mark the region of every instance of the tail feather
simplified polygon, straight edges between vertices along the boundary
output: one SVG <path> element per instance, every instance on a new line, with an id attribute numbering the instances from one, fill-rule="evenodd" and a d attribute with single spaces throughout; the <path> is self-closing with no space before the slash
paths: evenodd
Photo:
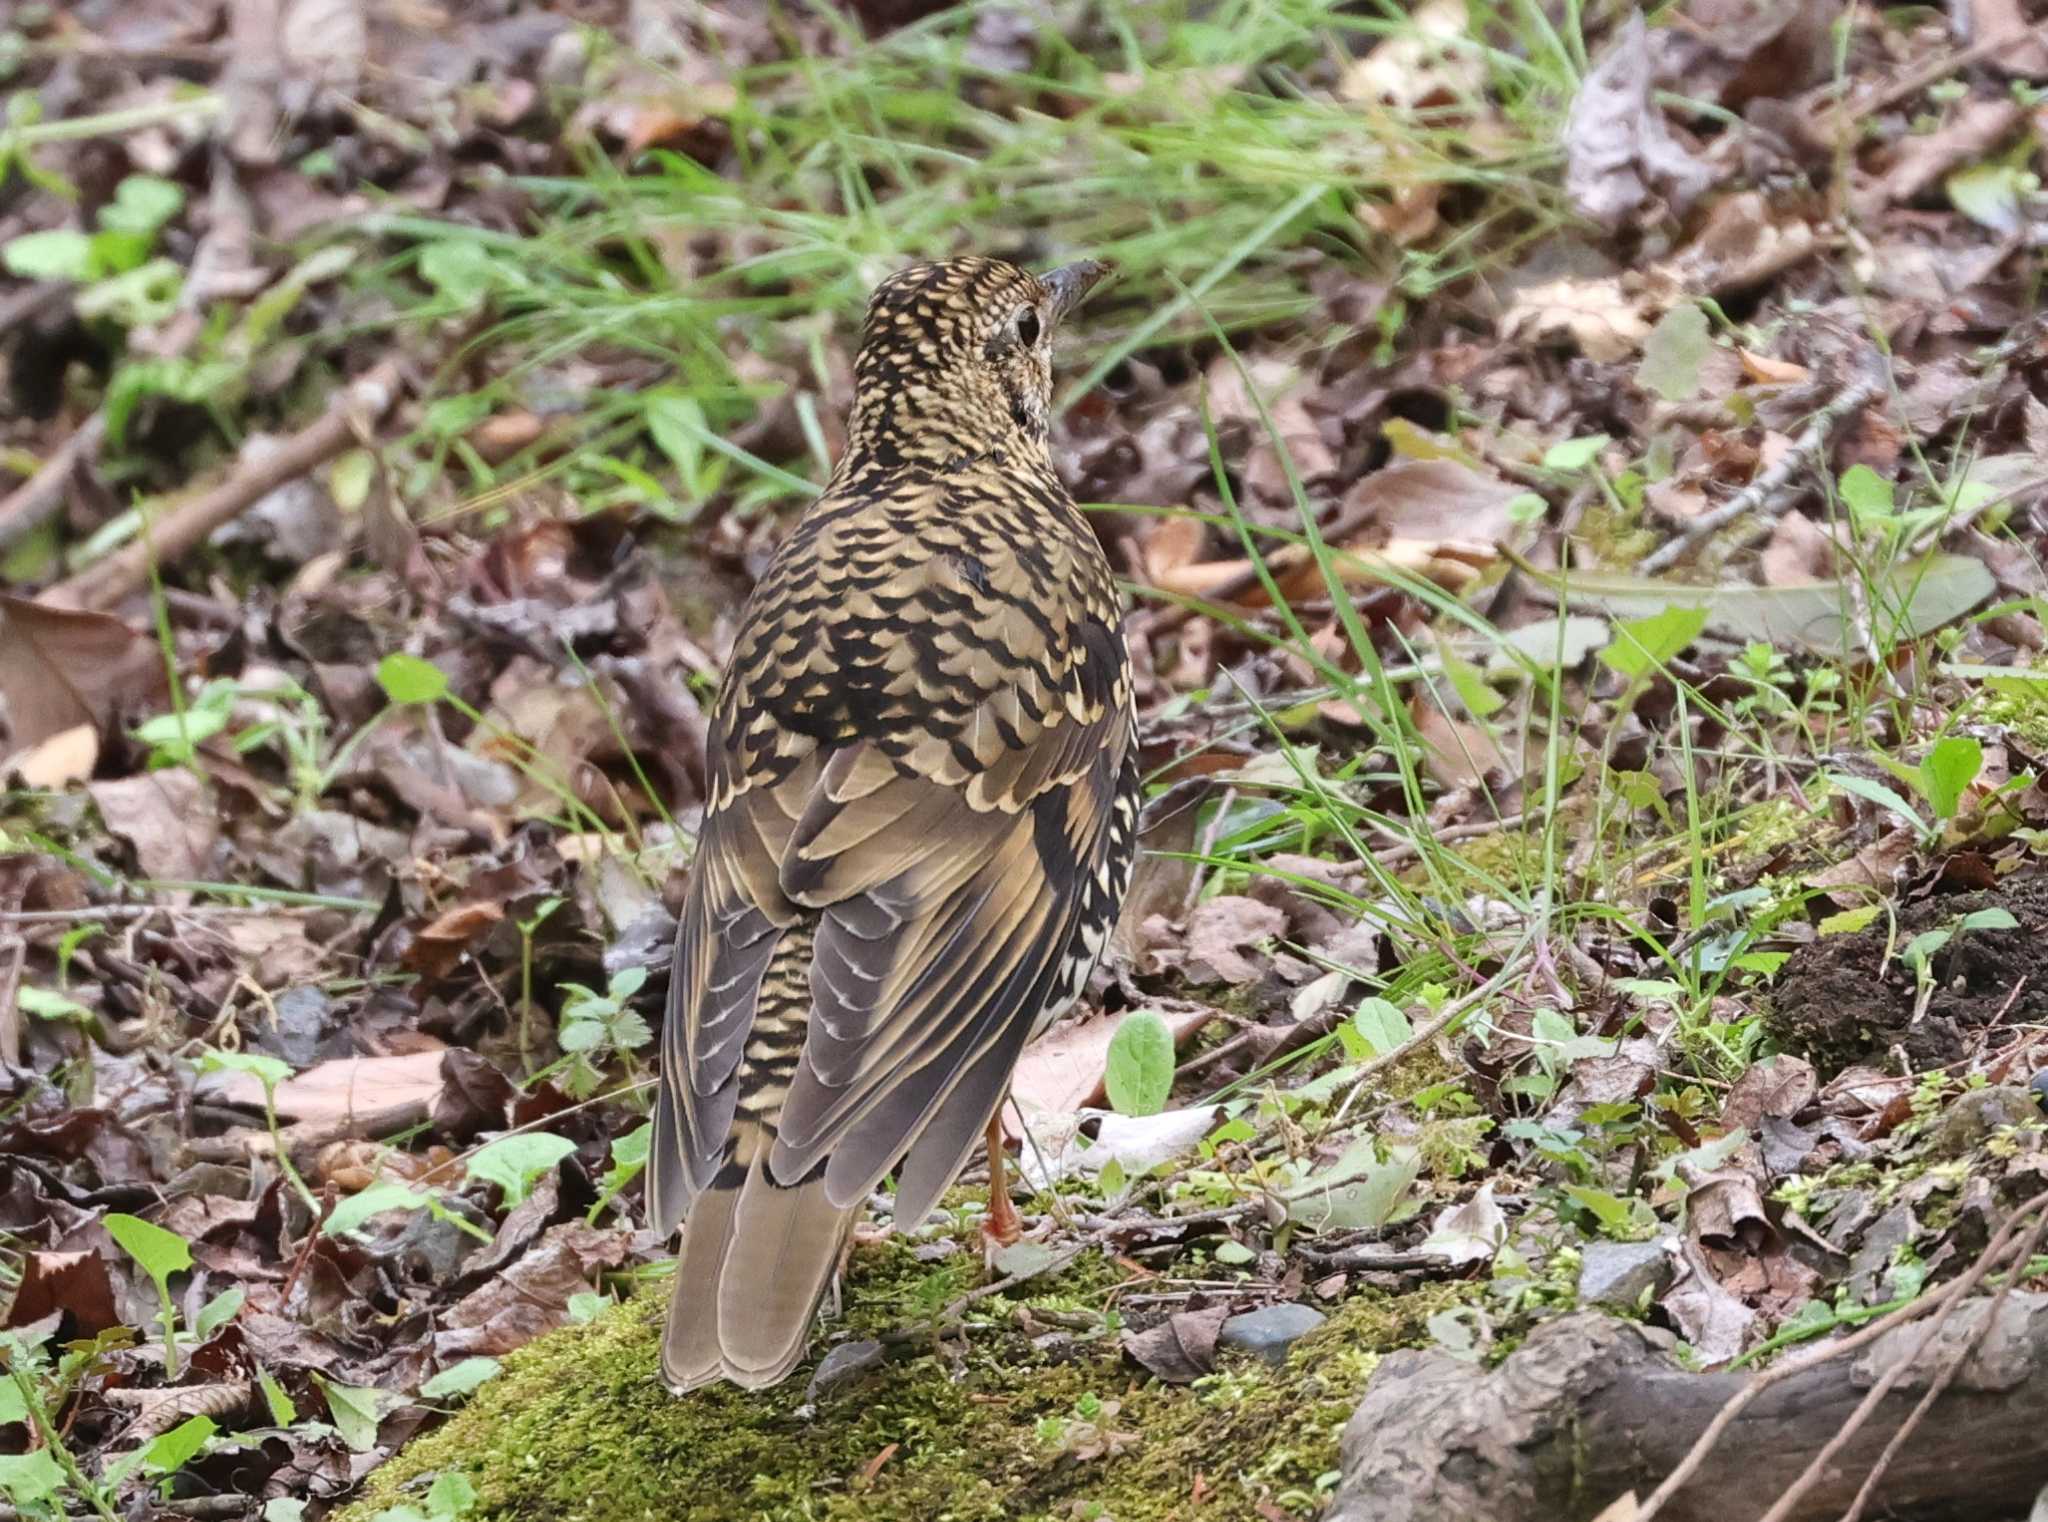
<path id="1" fill-rule="evenodd" d="M 693 1202 L 685 1218 L 661 1359 L 664 1380 L 677 1395 L 721 1378 L 750 1389 L 775 1384 L 804 1357 L 811 1323 L 854 1221 L 856 1210 L 834 1207 L 826 1197 L 822 1176 L 788 1186 L 775 1183 L 765 1167 L 773 1136 L 760 1122 L 743 1118 L 736 1123 L 732 1148 L 714 1180 Z"/>

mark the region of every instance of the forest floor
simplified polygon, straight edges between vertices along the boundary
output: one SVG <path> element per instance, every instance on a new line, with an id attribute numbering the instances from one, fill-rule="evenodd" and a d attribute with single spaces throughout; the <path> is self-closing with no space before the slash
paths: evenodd
<path id="1" fill-rule="evenodd" d="M 1339 1434 L 1383 1353 L 1425 1347 L 1492 1366 L 1559 1311 L 1595 1304 L 1653 1327 L 1691 1368 L 1748 1369 L 1917 1303 L 1966 1271 L 2044 1187 L 2048 1051 L 2048 330 L 2042 322 L 2048 40 L 2018 0 L 1901 8 L 1683 0 L 1646 27 L 1622 7 L 1513 0 L 1213 0 L 772 6 L 740 0 L 78 0 L 0 12 L 0 1333 L 0 1496 L 15 1517 L 351 1519 L 1315 1517 L 1340 1487 Z M 1056 458 L 1128 587 L 1147 783 L 1146 859 L 1086 1008 L 1026 1055 L 1012 1113 L 1026 1240 L 986 1260 L 980 1162 L 919 1232 L 860 1244 L 811 1366 L 774 1392 L 663 1393 L 650 1342 L 670 1260 L 640 1201 L 654 1041 L 701 795 L 704 714 L 750 580 L 837 455 L 865 292 L 908 259 L 969 251 L 1120 266 L 1063 338 Z M 2038 1236 L 1991 1284 L 2048 1287 Z"/>

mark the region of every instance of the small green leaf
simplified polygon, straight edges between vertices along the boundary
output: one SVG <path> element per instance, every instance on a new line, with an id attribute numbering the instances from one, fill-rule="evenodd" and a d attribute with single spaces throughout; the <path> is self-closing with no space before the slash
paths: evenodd
<path id="1" fill-rule="evenodd" d="M 89 320 L 106 319 L 124 328 L 133 328 L 166 321 L 175 313 L 185 277 L 179 265 L 167 258 L 157 258 L 95 282 L 78 292 L 72 305 L 80 317 Z"/>
<path id="2" fill-rule="evenodd" d="M 28 1410 L 17 1384 L 10 1378 L 0 1378 L 0 1426 L 24 1423 L 28 1420 Z"/>
<path id="3" fill-rule="evenodd" d="M 363 1229 L 370 1219 L 386 1211 L 428 1208 L 434 1203 L 430 1196 L 393 1180 L 381 1180 L 340 1202 L 328 1216 L 322 1227 L 324 1235 L 347 1236 Z"/>
<path id="4" fill-rule="evenodd" d="M 465 1358 L 434 1375 L 421 1386 L 420 1393 L 424 1398 L 437 1400 L 466 1396 L 503 1370 L 498 1359 L 482 1356 Z"/>
<path id="5" fill-rule="evenodd" d="M 1225 1239 L 1217 1244 L 1212 1251 L 1212 1256 L 1216 1262 L 1229 1266 L 1244 1266 L 1254 1264 L 1258 1261 L 1258 1253 L 1233 1239 Z"/>
<path id="6" fill-rule="evenodd" d="M 1568 1196 L 1595 1217 L 1602 1231 L 1611 1234 L 1628 1231 L 1635 1216 L 1630 1202 L 1603 1190 L 1579 1185 L 1567 1185 L 1564 1190 Z"/>
<path id="7" fill-rule="evenodd" d="M 356 449 L 339 456 L 328 471 L 328 489 L 335 503 L 343 512 L 352 513 L 360 510 L 367 501 L 375 478 L 376 459 L 368 449 Z"/>
<path id="8" fill-rule="evenodd" d="M 1034 1274 L 1047 1268 L 1060 1257 L 1058 1250 L 1047 1244 L 1026 1239 L 1018 1241 L 1000 1250 L 994 1258 L 993 1265 L 996 1272 L 1004 1276 Z"/>
<path id="9" fill-rule="evenodd" d="M 113 201 L 101 209 L 98 220 L 101 227 L 113 232 L 129 234 L 146 241 L 180 212 L 185 202 L 185 191 L 173 182 L 147 175 L 131 174 L 118 183 Z"/>
<path id="10" fill-rule="evenodd" d="M 1946 820 L 1954 817 L 1964 793 L 1977 776 L 1982 766 L 1982 748 L 1980 742 L 1972 737 L 1951 735 L 1935 741 L 1921 762 L 1920 773 L 1921 789 L 1937 819 Z"/>
<path id="11" fill-rule="evenodd" d="M 1102 1199 L 1112 1200 L 1121 1194 L 1128 1182 L 1126 1172 L 1120 1161 L 1111 1157 L 1099 1169 L 1096 1176 L 1096 1188 Z"/>
<path id="12" fill-rule="evenodd" d="M 470 1157 L 466 1165 L 466 1178 L 499 1184 L 503 1192 L 505 1206 L 509 1208 L 525 1200 L 535 1182 L 576 1151 L 576 1144 L 564 1137 L 542 1132 L 507 1136 L 491 1142 Z"/>
<path id="13" fill-rule="evenodd" d="M 136 726 L 133 732 L 135 740 L 152 747 L 182 747 L 189 755 L 190 749 L 225 729 L 231 717 L 229 712 L 221 709 L 192 707 L 183 712 L 158 715 Z"/>
<path id="14" fill-rule="evenodd" d="M 262 1522 L 302 1522 L 307 1501 L 301 1498 L 285 1497 L 274 1497 L 265 1503 L 262 1514 Z"/>
<path id="15" fill-rule="evenodd" d="M 1860 525 L 1894 516 L 1896 511 L 1893 485 L 1868 466 L 1859 464 L 1844 472 L 1836 486 L 1839 497 Z"/>
<path id="16" fill-rule="evenodd" d="M 498 282 L 498 268 L 490 256 L 476 241 L 451 239 L 430 244 L 421 252 L 418 263 L 420 275 L 443 296 L 466 306 L 480 302 Z"/>
<path id="17" fill-rule="evenodd" d="M 430 1515 L 440 1522 L 453 1522 L 474 1507 L 478 1499 L 477 1491 L 467 1476 L 459 1470 L 446 1470 L 437 1476 L 426 1497 L 426 1504 Z"/>
<path id="18" fill-rule="evenodd" d="M 703 466 L 706 447 L 704 441 L 708 426 L 702 406 L 695 398 L 670 392 L 652 394 L 644 403 L 644 415 L 649 434 L 657 446 L 676 467 L 686 489 L 693 489 Z"/>
<path id="19" fill-rule="evenodd" d="M 1474 718 L 1484 719 L 1505 705 L 1507 699 L 1490 685 L 1479 668 L 1459 658 L 1446 649 L 1441 656 L 1444 673 L 1467 710 Z"/>
<path id="20" fill-rule="evenodd" d="M 1646 679 L 1697 639 L 1708 621 L 1707 609 L 1672 606 L 1648 617 L 1625 621 L 1615 625 L 1615 639 L 1598 653 L 1600 659 L 1620 674 L 1631 679 Z"/>
<path id="21" fill-rule="evenodd" d="M 382 1393 L 374 1388 L 349 1387 L 326 1379 L 317 1372 L 311 1376 L 325 1397 L 334 1427 L 350 1449 L 357 1452 L 367 1452 L 376 1445 Z"/>
<path id="22" fill-rule="evenodd" d="M 1926 832 L 1927 824 L 1905 799 L 1892 789 L 1874 780 L 1847 774 L 1830 774 L 1828 780 L 1836 787 L 1887 809 L 1900 817 L 1918 831 Z"/>
<path id="23" fill-rule="evenodd" d="M 2026 169 L 2011 164 L 1989 163 L 1968 167 L 1949 175 L 1944 185 L 1953 207 L 1971 220 L 1995 232 L 2007 235 L 2015 233 L 2026 223 L 2022 203 L 2040 187 L 2038 177 Z"/>
<path id="24" fill-rule="evenodd" d="M 1952 939 L 1954 932 L 1953 927 L 1942 927 L 1922 932 L 1912 938 L 1901 951 L 1901 958 L 1906 964 L 1917 969 L 1925 969 L 1930 959 Z"/>
<path id="25" fill-rule="evenodd" d="M 583 1325 L 595 1321 L 612 1303 L 611 1298 L 603 1294 L 590 1291 L 581 1291 L 570 1295 L 566 1306 L 571 1324 Z"/>
<path id="26" fill-rule="evenodd" d="M 87 1007 L 59 992 L 24 986 L 17 990 L 17 1004 L 21 1011 L 37 1018 L 51 1020 L 70 1020 L 82 1023 L 90 1021 L 93 1015 Z"/>
<path id="27" fill-rule="evenodd" d="M 2017 929 L 2020 924 L 2011 912 L 2003 908 L 1993 907 L 1974 911 L 1961 917 L 1957 922 L 1955 928 L 1958 932 Z"/>
<path id="28" fill-rule="evenodd" d="M 26 234 L 11 240 L 0 251 L 0 263 L 11 274 L 23 279 L 86 282 L 97 278 L 104 273 L 89 235 L 75 230 L 59 229 Z"/>
<path id="29" fill-rule="evenodd" d="M 202 1307 L 194 1321 L 193 1328 L 195 1336 L 202 1340 L 211 1336 L 213 1332 L 234 1319 L 239 1312 L 246 1298 L 246 1289 L 241 1286 L 232 1286 L 212 1298 Z"/>
<path id="30" fill-rule="evenodd" d="M 156 1438 L 144 1453 L 144 1464 L 161 1473 L 171 1473 L 181 1468 L 202 1451 L 208 1441 L 218 1429 L 214 1420 L 204 1415 L 195 1415 Z"/>
<path id="31" fill-rule="evenodd" d="M 1110 1104 L 1120 1113 L 1130 1116 L 1154 1115 L 1164 1108 L 1171 1090 L 1176 1065 L 1173 1037 L 1163 1018 L 1152 1010 L 1139 1010 L 1126 1015 L 1113 1034 L 1107 1054 L 1105 1081 Z"/>
<path id="32" fill-rule="evenodd" d="M 293 1069 L 282 1060 L 262 1053 L 239 1051 L 233 1052 L 210 1048 L 200 1057 L 199 1070 L 202 1074 L 218 1071 L 235 1071 L 253 1075 L 268 1089 L 273 1089 L 293 1076 Z"/>
<path id="33" fill-rule="evenodd" d="M 1611 441 L 1610 436 L 1602 433 L 1565 440 L 1551 447 L 1542 458 L 1543 468 L 1561 472 L 1579 472 L 1592 464 L 1599 454 Z"/>
<path id="34" fill-rule="evenodd" d="M 1374 996 L 1365 999 L 1351 1017 L 1351 1027 L 1369 1044 L 1372 1056 L 1383 1056 L 1399 1047 L 1413 1037 L 1413 1028 L 1404 1013 L 1388 1000 Z"/>
<path id="35" fill-rule="evenodd" d="M 190 1269 L 192 1260 L 188 1243 L 179 1235 L 134 1216 L 121 1213 L 111 1213 L 103 1218 L 103 1225 L 119 1246 L 135 1260 L 161 1289 L 172 1275 Z"/>
<path id="36" fill-rule="evenodd" d="M 448 691 L 447 678 L 439 669 L 423 659 L 401 652 L 393 652 L 380 661 L 376 673 L 379 684 L 391 702 L 399 704 L 429 704 L 439 701 Z"/>
<path id="37" fill-rule="evenodd" d="M 47 1449 L 38 1449 L 28 1454 L 19 1456 L 0 1455 L 0 1491 L 17 1507 L 39 1506 L 55 1494 L 63 1481 L 62 1471 Z"/>
<path id="38" fill-rule="evenodd" d="M 1636 376 L 1637 383 L 1671 403 L 1693 396 L 1700 387 L 1702 367 L 1712 350 L 1709 321 L 1699 306 L 1689 303 L 1675 307 L 1665 314 L 1646 337 Z"/>
<path id="39" fill-rule="evenodd" d="M 1858 933 L 1875 921 L 1884 910 L 1884 904 L 1871 904 L 1848 909 L 1823 918 L 1816 927 L 1818 936 L 1828 936 Z"/>
<path id="40" fill-rule="evenodd" d="M 281 1428 L 290 1426 L 297 1421 L 298 1415 L 295 1404 L 282 1386 L 268 1370 L 258 1368 L 258 1383 L 265 1400 L 272 1423 Z"/>
<path id="41" fill-rule="evenodd" d="M 1315 1230 L 1347 1230 L 1375 1228 L 1388 1224 L 1406 1206 L 1411 1206 L 1410 1192 L 1421 1171 L 1420 1151 L 1411 1147 L 1393 1147 L 1386 1162 L 1378 1161 L 1374 1139 L 1364 1136 L 1328 1168 L 1311 1177 L 1305 1185 L 1290 1192 L 1286 1208 L 1290 1218 Z"/>

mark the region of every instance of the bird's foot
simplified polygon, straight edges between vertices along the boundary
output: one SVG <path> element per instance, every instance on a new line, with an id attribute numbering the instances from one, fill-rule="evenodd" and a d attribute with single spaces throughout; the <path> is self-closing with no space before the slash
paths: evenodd
<path id="1" fill-rule="evenodd" d="M 1022 1220 L 1005 1190 L 996 1190 L 993 1179 L 989 1207 L 980 1229 L 990 1256 L 996 1252 L 1015 1244 L 1023 1235 Z"/>
<path id="2" fill-rule="evenodd" d="M 1005 1147 L 998 1114 L 991 1116 L 984 1136 L 990 1172 L 988 1209 L 981 1226 L 985 1256 L 992 1266 L 997 1252 L 1017 1242 L 1022 1235 L 1022 1223 L 1009 1196 Z"/>

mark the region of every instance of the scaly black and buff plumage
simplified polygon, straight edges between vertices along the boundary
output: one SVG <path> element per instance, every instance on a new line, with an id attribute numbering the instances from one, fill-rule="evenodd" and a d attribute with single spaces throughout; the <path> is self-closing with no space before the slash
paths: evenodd
<path id="1" fill-rule="evenodd" d="M 1053 467 L 1048 442 L 1051 331 L 1105 269 L 1084 263 L 1038 278 L 1002 260 L 967 258 L 913 267 L 887 279 L 871 298 L 858 360 L 848 449 L 826 490 L 773 560 L 744 612 L 711 726 L 706 813 L 676 951 L 649 1178 L 654 1223 L 684 1223 L 661 1369 L 677 1393 L 720 1378 L 751 1388 L 779 1381 L 803 1356 L 813 1315 L 858 1212 L 884 1174 L 897 1169 L 896 1224 L 907 1229 L 928 1213 L 994 1117 L 1021 1048 L 1080 993 L 1110 932 L 1130 875 L 1138 806 L 1131 679 L 1109 565 Z"/>

